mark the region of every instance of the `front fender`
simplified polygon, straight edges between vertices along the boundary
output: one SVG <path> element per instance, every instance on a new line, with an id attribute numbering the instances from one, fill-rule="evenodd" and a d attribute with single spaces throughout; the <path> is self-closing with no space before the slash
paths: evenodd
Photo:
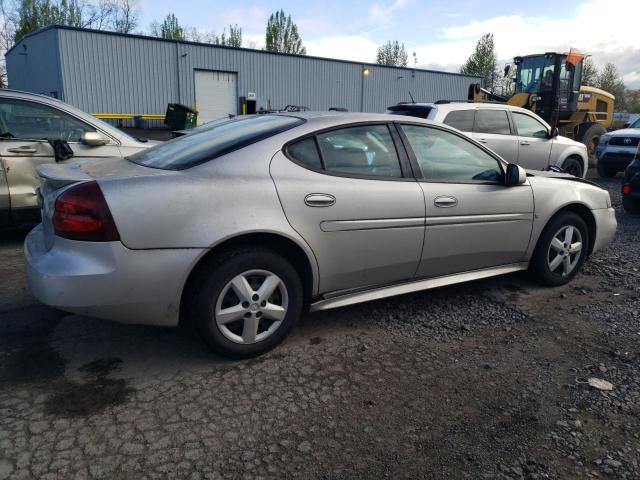
<path id="1" fill-rule="evenodd" d="M 572 156 L 578 157 L 582 160 L 584 176 L 586 176 L 589 165 L 588 160 L 588 156 L 585 150 L 577 146 L 566 146 L 560 153 L 556 158 L 554 164 L 558 166 L 558 167 L 562 167 L 566 159 Z"/>
<path id="2" fill-rule="evenodd" d="M 536 176 L 527 177 L 531 184 L 534 196 L 534 219 L 531 240 L 525 259 L 530 259 L 540 236 L 548 222 L 560 211 L 569 207 L 580 210 L 593 217 L 592 211 L 606 209 L 610 206 L 607 204 L 608 193 L 600 188 L 584 181 L 571 180 L 560 177 Z"/>

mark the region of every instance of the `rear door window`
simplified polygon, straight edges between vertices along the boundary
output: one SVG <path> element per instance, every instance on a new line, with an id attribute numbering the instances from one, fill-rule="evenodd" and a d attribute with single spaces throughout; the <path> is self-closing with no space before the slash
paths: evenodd
<path id="1" fill-rule="evenodd" d="M 325 171 L 331 173 L 354 176 L 381 177 L 399 178 L 403 176 L 397 152 L 388 125 L 360 125 L 327 131 L 290 143 L 286 148 L 286 153 L 290 158 L 311 168 Z"/>
<path id="2" fill-rule="evenodd" d="M 507 113 L 505 110 L 483 109 L 478 109 L 475 118 L 474 132 L 479 133 L 491 134 L 510 135 L 511 131 Z"/>
<path id="3" fill-rule="evenodd" d="M 291 144 L 287 148 L 287 152 L 290 157 L 299 162 L 300 162 L 309 167 L 317 169 L 322 169 L 322 163 L 318 149 L 314 137 L 309 137 Z"/>
<path id="4" fill-rule="evenodd" d="M 461 110 L 453 111 L 447 114 L 443 121 L 446 124 L 461 131 L 468 132 L 473 131 L 474 122 L 476 110 L 474 109 L 470 109 L 466 110 Z"/>
<path id="5" fill-rule="evenodd" d="M 325 169 L 329 172 L 340 173 L 351 175 L 359 175 L 383 177 L 402 177 L 401 167 L 394 143 L 387 125 L 367 125 L 338 129 L 316 135 Z"/>

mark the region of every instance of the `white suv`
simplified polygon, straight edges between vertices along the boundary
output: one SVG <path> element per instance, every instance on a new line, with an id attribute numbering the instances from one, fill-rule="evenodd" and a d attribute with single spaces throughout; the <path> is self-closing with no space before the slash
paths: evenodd
<path id="1" fill-rule="evenodd" d="M 554 166 L 577 177 L 585 178 L 588 167 L 588 155 L 585 145 L 561 136 L 542 119 L 530 111 L 505 104 L 439 101 L 434 103 L 403 103 L 390 107 L 386 113 L 424 118 L 443 123 L 458 129 L 493 150 L 509 162 L 518 164 L 528 169 L 544 170 Z"/>

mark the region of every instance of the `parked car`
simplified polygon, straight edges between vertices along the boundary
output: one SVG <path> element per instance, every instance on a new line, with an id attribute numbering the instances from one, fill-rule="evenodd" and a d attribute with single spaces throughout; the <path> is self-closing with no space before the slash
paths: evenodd
<path id="1" fill-rule="evenodd" d="M 399 115 L 413 116 L 443 123 L 458 129 L 493 150 L 509 162 L 518 164 L 527 169 L 543 170 L 553 167 L 578 177 L 585 178 L 588 168 L 588 155 L 586 145 L 558 135 L 557 129 L 553 129 L 537 115 L 525 109 L 504 104 L 440 101 L 435 103 L 402 103 L 388 108 L 388 113 Z"/>
<path id="2" fill-rule="evenodd" d="M 0 227 L 28 222 L 36 222 L 39 218 L 36 192 L 41 180 L 35 170 L 38 165 L 60 161 L 72 154 L 74 158 L 126 156 L 149 147 L 154 143 L 134 138 L 96 118 L 54 98 L 30 93 L 0 89 Z M 54 148 L 71 149 L 62 157 L 58 155 L 57 161 Z"/>
<path id="3" fill-rule="evenodd" d="M 374 114 L 301 112 L 237 117 L 208 130 L 178 138 L 128 157 L 66 165 L 42 165 L 37 169 L 44 181 L 41 191 L 42 221 L 25 239 L 25 253 L 30 290 L 41 302 L 61 309 L 118 321 L 170 326 L 194 321 L 213 350 L 234 357 L 253 356 L 271 349 L 286 337 L 306 305 L 316 311 L 527 269 L 544 285 L 563 285 L 574 277 L 589 254 L 604 247 L 613 237 L 617 224 L 608 192 L 592 183 L 564 173 L 530 172 L 506 162 L 482 144 L 445 125 L 412 118 Z"/>
<path id="4" fill-rule="evenodd" d="M 627 167 L 624 173 L 624 177 L 623 181 L 622 190 L 623 207 L 628 213 L 635 214 L 640 214 L 640 144 L 636 150 L 635 156 L 631 163 Z"/>
<path id="5" fill-rule="evenodd" d="M 624 171 L 633 159 L 640 142 L 640 118 L 627 128 L 610 132 L 601 136 L 596 150 L 597 164 L 597 170 L 599 175 L 606 178 L 614 176 L 620 171 Z"/>

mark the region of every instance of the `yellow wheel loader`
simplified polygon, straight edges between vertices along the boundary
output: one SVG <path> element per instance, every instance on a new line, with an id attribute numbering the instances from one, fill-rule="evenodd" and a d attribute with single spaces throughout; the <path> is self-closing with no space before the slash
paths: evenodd
<path id="1" fill-rule="evenodd" d="M 571 138 L 586 145 L 588 150 L 590 165 L 594 167 L 596 162 L 595 151 L 600 136 L 612 127 L 615 97 L 604 90 L 582 85 L 582 74 L 585 56 L 572 51 L 568 54 L 552 53 L 539 54 L 513 58 L 516 69 L 514 94 L 508 97 L 495 94 L 477 84 L 469 86 L 468 100 L 479 102 L 486 101 L 497 101 L 528 109 L 536 113 L 553 127 L 557 127 L 561 135 Z M 509 72 L 509 65 L 505 69 L 505 77 Z"/>

